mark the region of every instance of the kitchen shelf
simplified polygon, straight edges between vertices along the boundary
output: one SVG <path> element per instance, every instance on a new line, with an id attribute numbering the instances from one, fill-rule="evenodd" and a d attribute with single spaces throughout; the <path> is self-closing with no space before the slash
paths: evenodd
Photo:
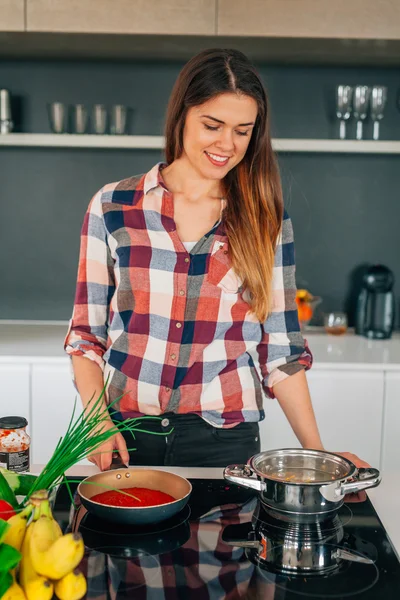
<path id="1" fill-rule="evenodd" d="M 14 133 L 0 135 L 0 146 L 21 147 L 48 147 L 73 148 L 122 149 L 137 149 L 162 150 L 164 143 L 163 136 L 108 135 L 78 134 L 48 134 Z M 274 149 L 278 152 L 317 153 L 355 153 L 378 154 L 400 154 L 400 141 L 376 141 L 368 140 L 364 141 L 329 139 L 304 139 L 274 138 L 273 143 Z"/>
<path id="2" fill-rule="evenodd" d="M 13 133 L 14 134 L 8 134 L 0 135 L 0 146 L 35 147 L 85 148 L 112 149 L 162 149 L 164 142 L 163 136 L 144 136 L 122 135 L 69 134 Z"/>

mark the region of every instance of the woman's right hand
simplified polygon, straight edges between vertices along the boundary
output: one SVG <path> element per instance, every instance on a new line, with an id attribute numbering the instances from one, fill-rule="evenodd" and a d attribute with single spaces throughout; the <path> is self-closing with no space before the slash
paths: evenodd
<path id="1" fill-rule="evenodd" d="M 121 458 L 122 462 L 128 466 L 129 464 L 129 455 L 125 440 L 121 433 L 117 433 L 112 437 L 86 456 L 89 461 L 97 465 L 100 470 L 104 471 L 110 468 L 113 456 L 117 454 L 114 450 L 117 450 Z M 103 431 L 107 428 L 115 428 L 115 424 L 111 421 L 101 427 Z"/>

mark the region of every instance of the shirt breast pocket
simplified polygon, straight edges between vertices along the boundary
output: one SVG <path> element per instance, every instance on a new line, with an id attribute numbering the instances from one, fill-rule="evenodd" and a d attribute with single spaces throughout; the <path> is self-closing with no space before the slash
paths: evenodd
<path id="1" fill-rule="evenodd" d="M 216 242 L 213 249 L 210 257 L 208 275 L 208 282 L 218 287 L 228 294 L 239 294 L 242 290 L 242 281 L 233 269 L 229 256 L 226 243 L 220 243 Z"/>

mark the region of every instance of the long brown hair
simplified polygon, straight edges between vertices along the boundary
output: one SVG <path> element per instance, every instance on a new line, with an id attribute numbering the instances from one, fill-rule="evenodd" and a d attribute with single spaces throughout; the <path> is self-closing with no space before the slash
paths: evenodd
<path id="1" fill-rule="evenodd" d="M 258 113 L 247 151 L 241 162 L 228 173 L 223 182 L 227 202 L 224 214 L 226 232 L 229 240 L 230 256 L 234 270 L 243 282 L 243 288 L 249 291 L 251 310 L 262 323 L 271 311 L 272 282 L 275 248 L 283 217 L 283 203 L 280 176 L 271 142 L 268 99 L 265 89 L 255 68 L 244 54 L 234 49 L 208 49 L 191 58 L 182 69 L 174 85 L 167 109 L 165 132 L 166 144 L 165 148 L 166 160 L 169 165 L 183 154 L 183 132 L 187 112 L 190 107 L 197 106 L 222 93 L 241 93 L 254 98 L 258 106 Z"/>

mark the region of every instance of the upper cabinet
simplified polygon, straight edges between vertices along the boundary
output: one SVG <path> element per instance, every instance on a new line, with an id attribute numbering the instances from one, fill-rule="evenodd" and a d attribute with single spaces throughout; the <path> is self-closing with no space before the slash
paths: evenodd
<path id="1" fill-rule="evenodd" d="M 36 32 L 131 34 L 212 35 L 216 33 L 215 26 L 216 0 L 34 0 L 27 0 L 27 31 Z M 14 0 L 8 0 L 10 5 Z"/>
<path id="2" fill-rule="evenodd" d="M 260 36 L 290 38 L 310 38 L 377 39 L 396 40 L 400 39 L 400 0 L 351 0 L 286 0 L 219 0 L 218 5 L 217 34 L 227 36 Z"/>
<path id="3" fill-rule="evenodd" d="M 0 31 L 7 31 L 11 32 L 24 31 L 25 27 L 24 19 L 25 4 L 25 0 L 0 0 Z"/>

